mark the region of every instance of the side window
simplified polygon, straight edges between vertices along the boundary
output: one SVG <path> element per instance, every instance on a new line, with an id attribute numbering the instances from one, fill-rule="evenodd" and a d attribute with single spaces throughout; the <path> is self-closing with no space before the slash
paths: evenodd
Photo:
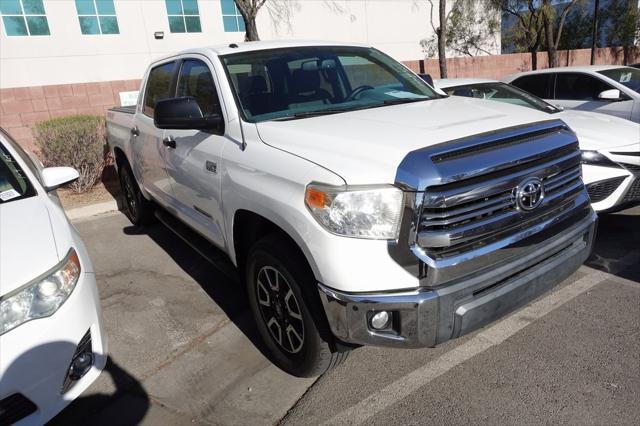
<path id="1" fill-rule="evenodd" d="M 171 84 L 175 62 L 171 62 L 156 67 L 151 70 L 148 77 L 145 91 L 144 106 L 143 110 L 144 114 L 153 118 L 156 101 L 172 97 L 170 92 Z"/>
<path id="2" fill-rule="evenodd" d="M 512 82 L 513 85 L 534 95 L 544 99 L 551 99 L 552 95 L 550 90 L 553 74 L 541 74 L 539 75 L 531 75 L 520 77 Z"/>
<path id="3" fill-rule="evenodd" d="M 176 96 L 180 97 L 185 96 L 189 96 L 194 98 L 198 104 L 204 116 L 221 113 L 221 108 L 211 72 L 206 64 L 199 60 L 187 59 L 182 64 L 178 80 L 177 92 Z"/>
<path id="4" fill-rule="evenodd" d="M 558 73 L 556 83 L 556 99 L 565 100 L 597 100 L 599 93 L 606 90 L 613 89 L 609 85 L 593 77 L 586 74 L 574 73 Z"/>

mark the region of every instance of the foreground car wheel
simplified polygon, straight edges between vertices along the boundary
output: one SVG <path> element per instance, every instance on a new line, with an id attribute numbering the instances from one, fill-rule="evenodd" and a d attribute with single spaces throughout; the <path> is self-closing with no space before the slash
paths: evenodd
<path id="1" fill-rule="evenodd" d="M 121 188 L 125 203 L 125 213 L 131 222 L 135 225 L 143 225 L 150 222 L 153 215 L 153 207 L 151 202 L 145 199 L 140 190 L 130 167 L 126 162 L 118 168 Z"/>
<path id="2" fill-rule="evenodd" d="M 271 235 L 256 243 L 249 253 L 246 275 L 246 282 L 250 305 L 257 325 L 271 360 L 280 368 L 290 374 L 300 377 L 314 377 L 341 363 L 347 357 L 347 352 L 338 352 L 332 349 L 332 339 L 317 295 L 316 282 L 301 253 L 285 238 L 279 235 Z"/>

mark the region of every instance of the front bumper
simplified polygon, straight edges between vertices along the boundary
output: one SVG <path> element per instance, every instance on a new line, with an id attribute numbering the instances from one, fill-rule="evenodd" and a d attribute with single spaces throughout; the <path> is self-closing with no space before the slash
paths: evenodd
<path id="1" fill-rule="evenodd" d="M 320 295 L 333 334 L 343 342 L 366 345 L 401 347 L 431 347 L 448 340 L 464 335 L 493 321 L 537 297 L 562 281 L 578 269 L 590 254 L 596 230 L 597 216 L 592 212 L 584 218 L 559 234 L 538 244 L 525 256 L 513 261 L 513 268 L 509 275 L 498 274 L 506 268 L 497 268 L 472 279 L 430 289 L 424 288 L 411 291 L 369 294 L 357 294 L 340 292 L 319 284 Z M 390 326 L 382 331 L 374 330 L 369 321 L 373 314 L 382 310 L 392 312 Z"/>
<path id="2" fill-rule="evenodd" d="M 101 326 L 100 303 L 94 274 L 84 272 L 68 300 L 50 317 L 34 320 L 23 324 L 0 337 L 0 407 L 3 401 L 8 401 L 7 406 L 13 401 L 22 400 L 21 408 L 25 411 L 10 413 L 2 409 L 5 420 L 0 415 L 0 425 L 4 422 L 19 425 L 40 425 L 46 423 L 83 392 L 98 376 L 105 365 L 107 356 L 106 339 Z M 81 341 L 88 333 L 91 339 L 91 347 L 94 355 L 92 368 L 78 380 L 72 383 L 65 383 L 71 362 Z"/>

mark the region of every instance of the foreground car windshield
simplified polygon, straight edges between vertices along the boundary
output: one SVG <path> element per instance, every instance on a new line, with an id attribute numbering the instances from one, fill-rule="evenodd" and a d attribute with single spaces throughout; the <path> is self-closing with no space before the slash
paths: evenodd
<path id="1" fill-rule="evenodd" d="M 513 86 L 503 83 L 479 83 L 479 84 L 451 87 L 443 89 L 448 95 L 470 97 L 501 102 L 530 108 L 549 113 L 554 113 L 562 111 L 547 102 Z"/>
<path id="2" fill-rule="evenodd" d="M 628 67 L 619 68 L 611 69 L 600 71 L 598 73 L 603 75 L 639 93 L 640 93 L 640 70 Z"/>
<path id="3" fill-rule="evenodd" d="M 439 97 L 429 86 L 399 63 L 375 49 L 352 47 L 301 47 L 294 48 L 266 50 L 226 55 L 221 58 L 245 119 L 251 122 L 290 118 L 299 118 L 393 104 L 433 99 Z"/>
<path id="4" fill-rule="evenodd" d="M 22 170 L 19 165 L 0 142 L 0 205 L 35 195 L 35 191 Z"/>

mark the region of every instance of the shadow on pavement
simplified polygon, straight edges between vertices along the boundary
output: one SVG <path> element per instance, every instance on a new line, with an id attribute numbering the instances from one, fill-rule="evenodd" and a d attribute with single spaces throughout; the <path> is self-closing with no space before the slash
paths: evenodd
<path id="1" fill-rule="evenodd" d="M 586 265 L 599 270 L 607 272 L 611 272 L 611 265 L 633 251 L 640 255 L 640 208 L 634 208 L 617 213 L 600 215 L 596 240 L 591 257 L 587 260 Z M 640 282 L 640 268 L 627 268 L 614 274 L 620 277 L 638 282 Z"/>
<path id="2" fill-rule="evenodd" d="M 110 375 L 115 387 L 115 392 L 111 394 L 91 394 L 77 398 L 63 411 L 50 421 L 47 425 L 66 425 L 91 423 L 93 425 L 136 425 L 141 423 L 150 408 L 150 400 L 148 395 L 141 384 L 125 370 L 118 365 L 112 358 L 108 357 L 106 366 L 101 375 Z"/>
<path id="3" fill-rule="evenodd" d="M 198 283 L 207 294 L 235 325 L 267 359 L 270 359 L 250 311 L 245 288 L 238 273 L 234 272 L 235 276 L 228 273 L 229 269 L 236 271 L 230 266 L 225 273 L 208 261 L 188 244 L 161 223 L 156 222 L 144 227 L 129 226 L 124 228 L 123 232 L 128 235 L 141 234 L 146 234 L 168 254 L 182 270 L 186 272 L 192 279 Z M 226 258 L 225 254 L 220 251 L 219 255 Z"/>

